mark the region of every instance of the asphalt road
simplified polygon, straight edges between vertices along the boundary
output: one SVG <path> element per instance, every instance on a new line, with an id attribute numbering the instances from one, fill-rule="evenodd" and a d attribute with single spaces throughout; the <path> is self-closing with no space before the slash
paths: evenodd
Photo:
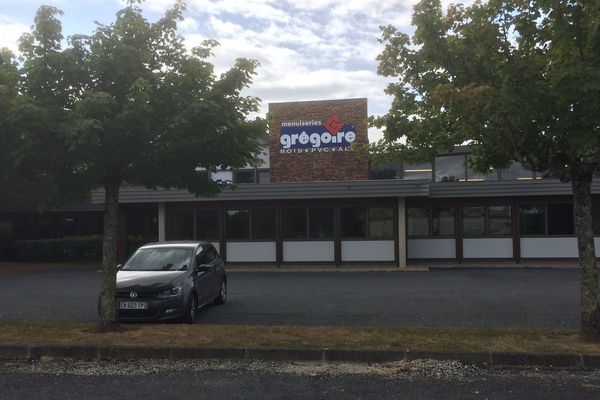
<path id="1" fill-rule="evenodd" d="M 0 365 L 0 400 L 107 399 L 144 399 L 187 398 L 219 400 L 232 399 L 302 399 L 421 399 L 524 399 L 533 400 L 562 399 L 595 400 L 600 397 L 600 371 L 522 370 L 480 370 L 474 367 L 424 360 L 411 364 L 401 363 L 390 365 L 347 365 L 236 363 L 207 365 L 203 362 L 191 362 L 187 365 L 172 365 L 165 363 L 157 367 L 152 360 L 130 366 L 124 362 L 100 365 L 96 363 L 80 364 L 75 367 L 55 364 L 42 366 Z"/>
<path id="2" fill-rule="evenodd" d="M 199 313 L 197 323 L 241 324 L 363 325 L 397 326 L 406 325 L 470 327 L 532 327 L 577 328 L 579 313 L 579 275 L 576 269 L 442 269 L 429 272 L 334 272 L 264 273 L 230 272 L 229 277 L 229 299 L 224 306 L 208 306 Z M 96 270 L 72 272 L 64 271 L 0 275 L 0 320 L 96 321 L 96 300 L 101 276 Z"/>

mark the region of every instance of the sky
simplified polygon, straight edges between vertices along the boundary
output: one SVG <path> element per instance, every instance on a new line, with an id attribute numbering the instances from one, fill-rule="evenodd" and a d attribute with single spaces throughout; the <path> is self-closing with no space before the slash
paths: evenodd
<path id="1" fill-rule="evenodd" d="M 252 85 L 244 94 L 258 97 L 262 100 L 261 111 L 264 116 L 270 102 L 356 98 L 368 98 L 369 115 L 384 115 L 388 110 L 392 99 L 383 91 L 391 80 L 377 75 L 377 56 L 383 49 L 383 45 L 377 41 L 380 36 L 379 26 L 390 24 L 407 33 L 413 33 L 410 25 L 412 9 L 417 0 L 187 0 L 185 19 L 179 24 L 179 31 L 190 48 L 206 39 L 215 39 L 220 43 L 211 62 L 215 65 L 217 74 L 226 71 L 239 56 L 258 60 L 260 64 Z M 88 34 L 95 29 L 94 21 L 106 24 L 113 22 L 115 14 L 124 4 L 121 0 L 0 0 L 0 47 L 7 47 L 16 52 L 18 36 L 30 29 L 36 10 L 43 4 L 55 6 L 65 12 L 61 19 L 65 37 L 77 33 Z M 155 21 L 173 4 L 174 0 L 147 0 L 141 5 L 148 20 Z M 370 142 L 379 139 L 382 133 L 375 129 L 369 129 Z"/>

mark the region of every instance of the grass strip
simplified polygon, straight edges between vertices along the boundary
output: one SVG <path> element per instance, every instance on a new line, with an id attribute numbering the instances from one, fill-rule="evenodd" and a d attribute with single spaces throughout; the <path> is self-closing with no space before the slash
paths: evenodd
<path id="1" fill-rule="evenodd" d="M 600 354 L 600 343 L 584 343 L 580 339 L 577 331 L 567 331 L 445 328 L 429 327 L 357 327 L 214 325 L 140 324 L 130 325 L 122 324 L 119 332 L 97 333 L 95 324 L 51 323 L 0 322 L 0 345 L 64 345 L 182 347 L 245 348 L 282 348 L 305 349 L 325 348 L 336 349 L 385 349 L 456 352 L 479 352 L 484 351 L 538 353 L 577 353 Z"/>

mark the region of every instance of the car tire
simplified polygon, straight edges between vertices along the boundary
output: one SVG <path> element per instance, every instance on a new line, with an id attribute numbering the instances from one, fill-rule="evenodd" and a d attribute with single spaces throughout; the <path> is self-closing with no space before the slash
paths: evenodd
<path id="1" fill-rule="evenodd" d="M 227 298 L 227 280 L 223 278 L 221 287 L 218 295 L 215 299 L 213 303 L 217 305 L 221 305 L 225 303 Z"/>
<path id="2" fill-rule="evenodd" d="M 196 314 L 198 305 L 197 298 L 195 294 L 191 294 L 186 310 L 186 313 L 182 321 L 188 324 L 193 324 L 196 318 Z"/>

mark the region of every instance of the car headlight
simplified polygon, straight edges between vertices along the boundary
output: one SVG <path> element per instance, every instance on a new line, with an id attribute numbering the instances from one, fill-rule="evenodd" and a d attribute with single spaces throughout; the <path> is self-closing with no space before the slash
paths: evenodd
<path id="1" fill-rule="evenodd" d="M 170 289 L 160 293 L 158 296 L 161 300 L 162 299 L 177 297 L 181 296 L 183 290 L 181 284 L 180 286 L 176 286 Z"/>

